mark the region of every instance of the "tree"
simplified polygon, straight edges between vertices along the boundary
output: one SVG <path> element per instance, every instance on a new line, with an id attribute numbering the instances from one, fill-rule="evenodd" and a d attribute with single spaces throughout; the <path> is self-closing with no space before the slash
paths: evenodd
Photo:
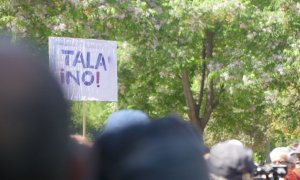
<path id="1" fill-rule="evenodd" d="M 143 110 L 153 117 L 158 117 L 171 112 L 176 112 L 191 120 L 205 135 L 210 144 L 222 139 L 236 137 L 258 149 L 262 149 L 265 143 L 265 139 L 277 141 L 283 138 L 286 142 L 298 135 L 298 106 L 299 86 L 298 78 L 299 68 L 299 3 L 294 0 L 268 0 L 263 2 L 254 0 L 204 0 L 182 1 L 177 0 L 165 1 L 112 1 L 58 1 L 54 0 L 44 1 L 25 1 L 17 0 L 10 2 L 6 0 L 2 0 L 0 7 L 0 27 L 27 38 L 39 41 L 42 47 L 46 47 L 48 36 L 63 36 L 117 40 L 119 45 L 118 53 L 119 65 L 119 90 L 120 98 L 118 104 L 106 104 L 90 103 L 89 107 L 91 112 L 87 119 L 98 132 L 108 114 L 116 109 L 127 108 L 135 108 Z M 79 132 L 80 112 L 79 103 L 74 103 L 73 108 L 74 130 Z M 285 132 L 279 129 L 285 127 Z M 288 134 L 285 138 L 282 134 Z M 281 125 L 283 121 L 286 126 Z M 105 113 L 95 113 L 101 111 Z"/>

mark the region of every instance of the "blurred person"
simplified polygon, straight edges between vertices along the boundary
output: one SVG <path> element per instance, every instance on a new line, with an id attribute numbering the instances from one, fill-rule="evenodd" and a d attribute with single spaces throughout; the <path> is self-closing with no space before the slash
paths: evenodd
<path id="1" fill-rule="evenodd" d="M 106 123 L 104 128 L 103 133 L 116 131 L 121 130 L 124 128 L 137 124 L 145 124 L 149 122 L 150 122 L 149 117 L 143 112 L 139 110 L 136 110 L 125 109 L 118 111 L 111 114 L 109 116 Z"/>
<path id="2" fill-rule="evenodd" d="M 79 146 L 77 147 L 87 148 L 91 148 L 93 145 L 93 143 L 85 137 L 81 135 L 76 134 L 74 135 L 70 135 L 71 140 L 78 145 L 81 145 Z"/>
<path id="3" fill-rule="evenodd" d="M 288 160 L 289 156 L 288 156 L 290 152 L 288 148 L 286 147 L 276 147 L 278 148 L 274 148 L 270 153 L 270 155 L 271 163 L 277 165 L 288 165 L 290 161 Z"/>
<path id="4" fill-rule="evenodd" d="M 205 145 L 204 148 L 204 155 L 203 156 L 205 160 L 208 160 L 210 156 L 210 151 L 209 147 Z"/>
<path id="5" fill-rule="evenodd" d="M 285 178 L 285 179 L 292 180 L 300 180 L 300 177 L 298 177 L 294 170 L 295 166 L 296 159 L 292 156 L 290 151 L 289 148 L 285 147 L 277 147 L 272 150 L 270 154 L 271 163 L 274 165 L 286 165 L 288 168 L 288 172 L 286 177 Z"/>
<path id="6" fill-rule="evenodd" d="M 48 57 L 39 57 L 32 55 L 33 52 L 24 48 L 26 44 L 20 45 L 13 45 L 7 41 L 0 43 L 0 142 L 0 180 L 19 180 L 23 179 L 38 180 L 62 180 L 67 177 L 68 165 L 68 131 L 69 115 L 63 95 L 59 86 L 49 72 L 47 67 L 41 65 L 41 61 L 46 61 Z"/>
<path id="7" fill-rule="evenodd" d="M 111 113 L 106 121 L 104 128 L 101 132 L 99 137 L 98 138 L 98 144 L 100 144 L 99 142 L 103 139 L 102 137 L 107 135 L 108 134 L 115 134 L 127 128 L 138 125 L 144 125 L 150 123 L 150 120 L 148 116 L 143 112 L 139 110 L 131 109 L 123 109 L 116 112 Z M 100 166 L 99 163 L 95 166 L 97 167 Z M 92 154 L 95 156 L 98 152 Z"/>
<path id="8" fill-rule="evenodd" d="M 297 145 L 294 145 L 294 148 L 292 149 L 291 156 L 295 157 L 296 161 L 295 159 L 296 163 L 295 161 L 295 166 L 294 170 L 293 170 L 298 177 L 300 177 L 300 146 L 297 142 Z"/>
<path id="9" fill-rule="evenodd" d="M 295 156 L 296 161 L 295 164 L 295 168 L 300 169 L 300 145 L 298 143 L 294 143 L 290 148 L 291 153 L 290 153 L 294 158 Z"/>
<path id="10" fill-rule="evenodd" d="M 248 180 L 253 178 L 253 174 L 255 166 L 252 160 L 252 150 L 244 146 L 240 141 L 236 140 L 229 140 L 222 142 L 218 143 L 212 147 L 210 153 L 210 157 L 208 161 L 208 165 L 210 172 L 210 179 L 213 180 Z"/>
<path id="11" fill-rule="evenodd" d="M 70 136 L 72 144 L 71 149 L 72 149 L 71 154 L 72 154 L 71 159 L 71 165 L 70 180 L 87 180 L 91 179 L 92 158 L 92 142 L 91 142 L 85 137 L 81 135 L 72 135 Z"/>
<path id="12" fill-rule="evenodd" d="M 120 131 L 111 133 L 104 134 L 101 138 L 96 141 L 95 150 L 97 154 L 98 170 L 96 177 L 97 180 L 207 180 L 208 176 L 206 164 L 203 158 L 204 147 L 203 146 L 203 142 L 195 128 L 189 123 L 178 117 L 172 116 L 171 117 L 167 117 L 145 124 L 138 124 L 125 128 Z"/>

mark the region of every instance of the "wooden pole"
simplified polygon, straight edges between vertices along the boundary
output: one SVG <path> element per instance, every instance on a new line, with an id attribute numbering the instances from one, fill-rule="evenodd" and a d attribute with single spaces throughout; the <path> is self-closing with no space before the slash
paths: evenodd
<path id="1" fill-rule="evenodd" d="M 83 131 L 83 135 L 82 133 L 83 137 L 86 137 L 86 101 L 83 101 L 82 105 L 83 107 L 82 112 L 83 110 L 82 121 L 82 125 L 83 127 L 82 126 Z"/>

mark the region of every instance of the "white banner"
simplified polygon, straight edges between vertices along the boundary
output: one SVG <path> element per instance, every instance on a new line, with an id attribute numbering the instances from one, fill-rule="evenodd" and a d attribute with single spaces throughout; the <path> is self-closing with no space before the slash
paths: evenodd
<path id="1" fill-rule="evenodd" d="M 49 37 L 49 47 L 50 69 L 54 74 L 65 92 L 65 95 L 68 100 L 89 101 L 87 100 L 104 101 L 117 101 L 118 97 L 117 84 L 117 61 L 116 52 L 117 46 L 116 42 L 90 39 L 67 38 L 61 37 Z"/>

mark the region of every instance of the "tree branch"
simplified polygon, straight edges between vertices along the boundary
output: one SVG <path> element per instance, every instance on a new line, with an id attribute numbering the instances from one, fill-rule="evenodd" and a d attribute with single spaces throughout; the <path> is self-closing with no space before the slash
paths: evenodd
<path id="1" fill-rule="evenodd" d="M 213 81 L 210 81 L 208 86 L 207 89 L 206 104 L 205 108 L 204 115 L 202 123 L 202 127 L 205 128 L 215 107 L 216 106 L 214 96 Z"/>
<path id="2" fill-rule="evenodd" d="M 206 55 L 206 39 L 203 40 L 202 51 L 202 61 L 203 59 L 202 68 L 202 72 L 201 76 L 200 89 L 198 101 L 197 106 L 197 112 L 199 118 L 201 116 L 200 111 L 201 113 L 201 108 L 203 100 L 204 92 L 205 81 L 206 71 L 207 66 L 205 61 Z"/>
<path id="3" fill-rule="evenodd" d="M 206 126 L 217 103 L 215 101 L 214 97 L 213 80 L 211 80 L 208 85 L 207 88 L 206 99 L 206 103 L 203 117 L 201 123 L 202 128 L 204 129 Z M 213 57 L 213 43 L 214 33 L 208 30 L 206 31 L 205 32 L 206 42 L 207 46 L 205 50 L 206 55 L 206 59 L 209 59 Z M 209 73 L 208 71 L 207 75 Z"/>
<path id="4" fill-rule="evenodd" d="M 188 115 L 190 119 L 195 125 L 198 124 L 199 119 L 196 112 L 196 105 L 193 97 L 192 92 L 190 88 L 190 85 L 189 78 L 187 70 L 182 70 L 182 82 L 183 90 L 187 106 L 188 106 Z"/>
<path id="5" fill-rule="evenodd" d="M 214 97 L 213 108 L 214 109 L 219 103 L 219 96 L 224 92 L 225 92 L 224 84 L 222 84 L 218 93 L 218 98 Z"/>
<path id="6" fill-rule="evenodd" d="M 212 58 L 213 56 L 213 43 L 214 33 L 210 31 L 206 31 L 205 33 L 206 35 L 207 45 L 206 52 L 207 58 Z"/>

